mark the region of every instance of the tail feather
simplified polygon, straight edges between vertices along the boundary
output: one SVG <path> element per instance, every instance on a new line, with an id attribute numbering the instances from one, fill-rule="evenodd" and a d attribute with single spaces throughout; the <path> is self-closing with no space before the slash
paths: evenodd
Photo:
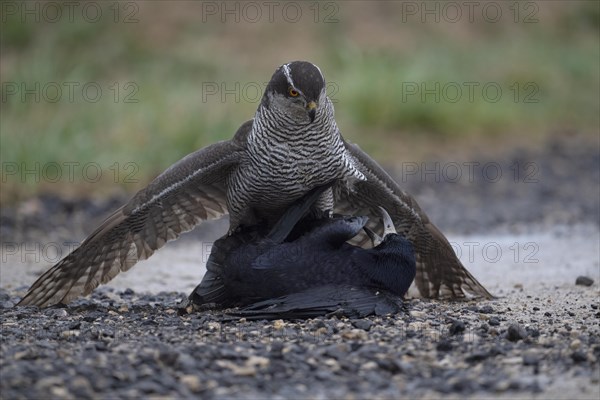
<path id="1" fill-rule="evenodd" d="M 369 288 L 358 288 L 346 285 L 327 285 L 273 299 L 261 301 L 226 314 L 233 319 L 242 317 L 250 320 L 273 319 L 303 319 L 331 315 L 342 316 L 354 318 L 363 318 L 370 315 L 389 315 L 398 313 L 401 308 L 401 298 Z"/>

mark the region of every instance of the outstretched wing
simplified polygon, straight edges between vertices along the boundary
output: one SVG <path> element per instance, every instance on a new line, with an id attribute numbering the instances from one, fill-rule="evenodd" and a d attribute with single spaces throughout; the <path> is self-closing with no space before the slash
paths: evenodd
<path id="1" fill-rule="evenodd" d="M 355 144 L 346 143 L 346 148 L 359 170 L 366 176 L 366 180 L 357 182 L 350 188 L 340 183 L 334 190 L 335 201 L 334 212 L 346 215 L 370 215 L 369 227 L 381 231 L 377 225 L 379 205 L 388 211 L 398 232 L 404 235 L 414 246 L 417 265 L 415 284 L 422 297 L 430 298 L 446 297 L 451 298 L 462 298 L 468 295 L 487 298 L 493 297 L 465 268 L 455 254 L 449 242 L 434 224 L 430 222 L 427 216 L 420 208 L 415 199 L 402 190 L 398 186 L 382 168 Z M 355 244 L 364 245 L 369 241 L 365 234 L 355 239 Z"/>
<path id="2" fill-rule="evenodd" d="M 104 284 L 121 272 L 129 269 L 140 260 L 148 258 L 168 241 L 175 239 L 182 233 L 190 230 L 202 221 L 219 217 L 227 213 L 226 202 L 226 179 L 245 154 L 242 138 L 251 125 L 247 122 L 240 129 L 233 140 L 220 142 L 190 154 L 169 168 L 104 221 L 80 246 L 42 275 L 30 288 L 18 305 L 35 305 L 41 307 L 68 302 L 79 296 L 88 294 L 100 284 Z"/>

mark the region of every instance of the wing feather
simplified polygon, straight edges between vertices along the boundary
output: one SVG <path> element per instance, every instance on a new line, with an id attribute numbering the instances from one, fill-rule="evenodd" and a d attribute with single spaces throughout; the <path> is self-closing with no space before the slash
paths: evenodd
<path id="1" fill-rule="evenodd" d="M 113 279 L 119 272 L 128 270 L 139 261 L 149 257 L 167 242 L 176 238 L 182 233 L 190 230 L 203 221 L 227 214 L 226 199 L 226 181 L 231 171 L 236 168 L 245 153 L 243 143 L 237 139 L 245 135 L 251 124 L 246 122 L 240 129 L 233 140 L 220 142 L 190 154 L 169 168 L 146 187 L 135 195 L 129 202 L 114 212 L 76 249 L 42 275 L 30 288 L 18 305 L 34 305 L 42 307 L 68 302 L 79 296 L 88 294 L 96 287 Z"/>
<path id="2" fill-rule="evenodd" d="M 378 224 L 378 206 L 385 208 L 393 219 L 397 231 L 405 236 L 414 245 L 417 265 L 415 285 L 421 296 L 429 298 L 463 298 L 468 295 L 476 297 L 491 298 L 493 297 L 466 269 L 457 257 L 447 239 L 421 209 L 414 198 L 402 190 L 382 168 L 355 144 L 346 143 L 346 147 L 354 163 L 367 179 L 363 181 L 357 181 L 351 188 L 339 183 L 335 189 L 335 213 L 347 215 L 370 215 L 368 226 L 375 231 L 382 232 L 381 224 Z M 365 234 L 355 238 L 355 244 L 365 246 L 369 239 Z"/>

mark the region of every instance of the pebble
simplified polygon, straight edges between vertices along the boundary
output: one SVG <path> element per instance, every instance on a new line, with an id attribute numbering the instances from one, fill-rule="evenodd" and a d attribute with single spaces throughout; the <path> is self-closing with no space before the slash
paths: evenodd
<path id="1" fill-rule="evenodd" d="M 341 335 L 343 339 L 350 340 L 367 340 L 368 337 L 366 332 L 364 330 L 360 329 L 353 329 L 349 330 L 344 330 Z"/>
<path id="2" fill-rule="evenodd" d="M 584 352 L 580 351 L 573 351 L 575 352 L 571 353 L 571 357 L 574 362 L 579 363 L 587 361 L 587 356 Z"/>
<path id="3" fill-rule="evenodd" d="M 449 334 L 452 335 L 456 335 L 464 332 L 465 330 L 465 323 L 462 321 L 454 320 L 449 328 Z"/>
<path id="4" fill-rule="evenodd" d="M 190 390 L 195 393 L 200 392 L 201 388 L 202 390 L 202 385 L 201 381 L 199 377 L 195 375 L 184 375 L 180 377 L 180 379 L 181 383 L 187 387 Z"/>
<path id="5" fill-rule="evenodd" d="M 418 319 L 427 317 L 426 316 L 426 314 L 424 311 L 412 310 L 409 313 L 410 316 Z"/>
<path id="6" fill-rule="evenodd" d="M 523 357 L 523 365 L 530 366 L 536 366 L 539 364 L 540 360 L 538 355 L 534 354 L 525 354 Z"/>
<path id="7" fill-rule="evenodd" d="M 370 331 L 371 327 L 373 326 L 373 322 L 367 319 L 362 319 L 358 320 L 354 320 L 352 321 L 352 325 L 357 328 L 360 329 L 367 331 Z"/>
<path id="8" fill-rule="evenodd" d="M 453 346 L 451 342 L 447 340 L 441 340 L 436 346 L 436 348 L 438 351 L 445 352 L 451 351 L 453 348 Z"/>
<path id="9" fill-rule="evenodd" d="M 594 282 L 593 279 L 590 278 L 586 276 L 578 276 L 576 279 L 575 283 L 576 285 L 587 286 L 592 286 Z"/>
<path id="10" fill-rule="evenodd" d="M 516 342 L 520 340 L 524 339 L 527 337 L 527 333 L 525 329 L 518 324 L 514 323 L 509 325 L 507 332 L 507 339 L 512 342 Z"/>
<path id="11" fill-rule="evenodd" d="M 477 310 L 481 313 L 485 314 L 489 314 L 494 313 L 494 308 L 490 305 L 486 305 L 482 307 Z"/>

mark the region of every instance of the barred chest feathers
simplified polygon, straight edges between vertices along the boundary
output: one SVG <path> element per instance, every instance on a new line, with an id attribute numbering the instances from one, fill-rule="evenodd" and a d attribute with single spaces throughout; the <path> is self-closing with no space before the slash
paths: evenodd
<path id="1" fill-rule="evenodd" d="M 234 184 L 230 186 L 239 188 L 231 195 L 238 198 L 235 203 L 242 202 L 255 209 L 269 209 L 274 212 L 279 208 L 284 208 L 313 188 L 327 183 L 334 179 L 339 179 L 351 181 L 364 179 L 363 175 L 356 168 L 350 159 L 334 122 L 328 126 L 321 126 L 325 132 L 312 131 L 296 132 L 293 138 L 282 141 L 276 140 L 276 136 L 265 132 L 252 132 L 249 137 L 247 165 L 242 165 L 232 177 Z"/>

